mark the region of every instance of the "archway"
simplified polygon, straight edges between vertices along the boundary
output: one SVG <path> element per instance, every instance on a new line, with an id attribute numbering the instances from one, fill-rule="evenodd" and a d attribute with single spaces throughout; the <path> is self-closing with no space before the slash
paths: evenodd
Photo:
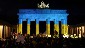
<path id="1" fill-rule="evenodd" d="M 50 34 L 53 35 L 54 33 L 54 22 L 52 21 L 50 21 Z"/>
<path id="2" fill-rule="evenodd" d="M 31 21 L 30 28 L 30 35 L 36 34 L 36 22 L 35 21 Z"/>
<path id="3" fill-rule="evenodd" d="M 39 24 L 39 33 L 45 33 L 46 31 L 46 21 L 40 21 Z"/>
<path id="4" fill-rule="evenodd" d="M 26 34 L 27 32 L 27 21 L 23 21 L 22 24 L 22 34 Z"/>

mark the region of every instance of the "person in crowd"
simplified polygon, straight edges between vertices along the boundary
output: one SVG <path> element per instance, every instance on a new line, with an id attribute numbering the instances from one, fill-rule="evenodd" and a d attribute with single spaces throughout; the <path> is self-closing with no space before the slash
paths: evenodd
<path id="1" fill-rule="evenodd" d="M 21 39 L 20 40 L 23 45 L 25 41 L 25 36 L 21 35 Z"/>

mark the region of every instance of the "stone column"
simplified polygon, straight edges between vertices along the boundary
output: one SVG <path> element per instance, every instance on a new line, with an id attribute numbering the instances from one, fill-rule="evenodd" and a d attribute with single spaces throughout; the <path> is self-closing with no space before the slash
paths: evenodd
<path id="1" fill-rule="evenodd" d="M 67 33 L 68 35 L 68 28 L 67 23 L 67 19 L 63 19 L 61 20 L 62 26 L 61 24 L 62 34 L 66 35 Z"/>
<path id="2" fill-rule="evenodd" d="M 2 38 L 3 34 L 3 25 L 1 25 L 0 28 L 0 38 Z"/>
<path id="3" fill-rule="evenodd" d="M 50 35 L 50 20 L 48 18 L 46 21 L 46 34 L 49 35 Z"/>
<path id="4" fill-rule="evenodd" d="M 78 32 L 79 28 L 77 26 L 77 35 L 78 37 Z"/>
<path id="5" fill-rule="evenodd" d="M 68 34 L 68 29 L 67 18 L 65 20 L 65 34 Z"/>
<path id="6" fill-rule="evenodd" d="M 85 33 L 85 25 L 84 27 L 84 35 Z"/>
<path id="7" fill-rule="evenodd" d="M 36 35 L 40 34 L 39 33 L 39 21 L 40 20 L 36 19 Z"/>
<path id="8" fill-rule="evenodd" d="M 27 19 L 27 34 L 31 35 L 30 34 L 30 19 Z"/>
<path id="9" fill-rule="evenodd" d="M 19 19 L 19 33 L 22 34 L 22 19 Z"/>
<path id="10" fill-rule="evenodd" d="M 54 32 L 56 30 L 58 33 L 59 35 L 59 21 L 55 19 L 54 20 Z"/>

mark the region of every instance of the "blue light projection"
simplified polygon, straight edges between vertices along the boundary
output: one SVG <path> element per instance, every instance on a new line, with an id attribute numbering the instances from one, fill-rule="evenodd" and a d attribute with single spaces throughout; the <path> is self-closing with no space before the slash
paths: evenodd
<path id="1" fill-rule="evenodd" d="M 48 9 L 19 9 L 19 14 L 18 12 L 19 18 L 19 19 L 23 19 L 23 21 L 27 21 L 25 20 L 30 19 L 30 21 L 35 21 L 37 19 L 40 21 L 46 21 L 46 19 L 49 19 L 50 21 L 54 21 L 54 19 L 58 19 L 56 20 L 61 21 L 61 19 L 66 19 L 67 20 L 68 13 L 67 15 L 66 11 L 68 10 L 60 10 Z M 67 24 L 67 23 L 66 22 L 66 24 Z"/>

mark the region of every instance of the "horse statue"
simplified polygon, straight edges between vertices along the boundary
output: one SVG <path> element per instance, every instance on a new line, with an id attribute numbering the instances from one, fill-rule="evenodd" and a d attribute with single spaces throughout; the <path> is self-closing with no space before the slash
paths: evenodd
<path id="1" fill-rule="evenodd" d="M 38 8 L 49 8 L 49 4 L 46 5 L 43 1 L 42 1 L 40 5 L 38 3 Z"/>

